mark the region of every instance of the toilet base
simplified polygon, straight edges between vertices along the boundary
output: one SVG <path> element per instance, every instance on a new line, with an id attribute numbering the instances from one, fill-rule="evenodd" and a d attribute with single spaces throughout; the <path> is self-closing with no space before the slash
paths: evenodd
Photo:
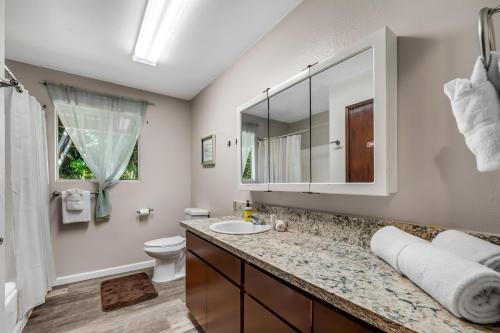
<path id="1" fill-rule="evenodd" d="M 185 271 L 177 272 L 176 269 L 176 265 L 175 260 L 170 259 L 166 260 L 158 259 L 158 257 L 155 261 L 154 271 L 153 274 L 152 281 L 156 283 L 163 283 L 175 280 L 181 278 L 185 276 Z"/>

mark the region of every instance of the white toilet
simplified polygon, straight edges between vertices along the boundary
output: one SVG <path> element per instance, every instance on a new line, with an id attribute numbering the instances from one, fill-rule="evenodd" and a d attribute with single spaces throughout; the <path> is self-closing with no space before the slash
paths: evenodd
<path id="1" fill-rule="evenodd" d="M 155 266 L 152 280 L 157 283 L 166 282 L 185 276 L 185 255 L 186 241 L 184 237 L 180 236 L 174 236 L 152 240 L 144 243 L 144 250 L 147 254 L 155 259 Z M 208 218 L 209 214 L 209 210 L 198 208 L 187 208 L 185 211 L 185 219 L 197 219 Z"/>

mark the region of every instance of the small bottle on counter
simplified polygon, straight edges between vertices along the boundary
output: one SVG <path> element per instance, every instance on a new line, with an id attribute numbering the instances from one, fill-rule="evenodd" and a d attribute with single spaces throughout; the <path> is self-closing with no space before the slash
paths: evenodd
<path id="1" fill-rule="evenodd" d="M 243 216 L 245 221 L 247 222 L 251 222 L 252 220 L 252 207 L 250 205 L 249 200 L 246 200 L 246 205 L 243 212 Z"/>

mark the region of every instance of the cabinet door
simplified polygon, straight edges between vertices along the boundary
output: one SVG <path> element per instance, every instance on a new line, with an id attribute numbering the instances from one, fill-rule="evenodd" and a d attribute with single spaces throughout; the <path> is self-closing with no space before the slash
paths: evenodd
<path id="1" fill-rule="evenodd" d="M 206 333 L 233 333 L 240 332 L 241 312 L 240 289 L 219 273 L 210 267 L 207 267 L 207 303 L 206 301 L 207 314 Z"/>
<path id="2" fill-rule="evenodd" d="M 296 332 L 283 321 L 247 295 L 244 295 L 244 333 L 256 333 L 271 332 L 289 333 Z"/>
<path id="3" fill-rule="evenodd" d="M 192 316 L 202 328 L 206 331 L 206 298 L 207 272 L 208 266 L 200 259 L 189 251 L 188 250 L 186 260 L 186 304 Z"/>
<path id="4" fill-rule="evenodd" d="M 315 302 L 313 304 L 313 333 L 358 333 L 381 332 L 379 329 L 368 327 L 368 324 L 364 325 L 357 322 L 338 312 L 319 303 Z"/>

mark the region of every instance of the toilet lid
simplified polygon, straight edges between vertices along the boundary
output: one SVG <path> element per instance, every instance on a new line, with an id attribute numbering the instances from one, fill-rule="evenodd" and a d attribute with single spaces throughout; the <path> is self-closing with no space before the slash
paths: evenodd
<path id="1" fill-rule="evenodd" d="M 145 242 L 144 246 L 149 247 L 171 247 L 180 245 L 184 243 L 185 243 L 185 238 L 184 238 L 180 236 L 173 236 L 175 237 L 170 237 L 157 239 L 146 242 Z"/>

